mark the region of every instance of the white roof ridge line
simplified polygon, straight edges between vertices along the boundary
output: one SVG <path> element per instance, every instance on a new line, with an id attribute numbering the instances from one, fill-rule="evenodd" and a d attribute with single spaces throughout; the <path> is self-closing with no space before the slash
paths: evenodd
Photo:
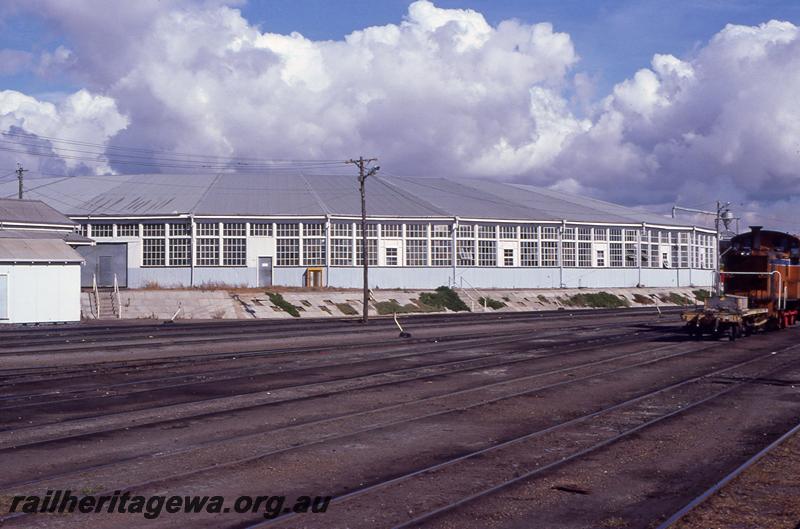
<path id="1" fill-rule="evenodd" d="M 309 191 L 315 199 L 315 200 L 322 210 L 326 215 L 331 215 L 331 211 L 313 187 L 306 176 L 301 169 L 297 169 L 300 175 Z"/>
<path id="2" fill-rule="evenodd" d="M 216 174 L 212 180 L 198 199 L 194 206 L 184 213 L 191 214 L 196 213 L 197 209 L 213 187 L 221 177 L 223 173 L 221 171 Z"/>
<path id="3" fill-rule="evenodd" d="M 431 203 L 404 190 L 380 176 L 376 176 L 376 180 L 412 201 L 420 204 L 446 217 L 450 217 L 454 216 L 452 213 L 445 211 Z"/>

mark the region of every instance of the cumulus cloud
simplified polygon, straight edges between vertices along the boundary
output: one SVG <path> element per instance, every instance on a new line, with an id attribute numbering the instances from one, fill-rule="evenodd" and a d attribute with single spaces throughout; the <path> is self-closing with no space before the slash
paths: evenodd
<path id="1" fill-rule="evenodd" d="M 684 60 L 668 55 L 655 55 L 650 68 L 640 70 L 633 77 L 618 84 L 597 109 L 589 131 L 571 136 L 556 160 L 548 169 L 549 178 L 576 177 L 587 191 L 626 202 L 655 204 L 679 201 L 699 202 L 719 198 L 765 207 L 772 202 L 799 193 L 800 109 L 793 102 L 800 84 L 800 41 L 797 27 L 787 22 L 771 21 L 756 27 L 727 26 L 693 57 Z M 798 218 L 786 219 L 797 223 Z"/>
<path id="2" fill-rule="evenodd" d="M 11 5 L 37 12 L 69 36 L 69 45 L 39 59 L 66 70 L 90 90 L 80 97 L 105 104 L 106 111 L 76 120 L 93 130 L 93 140 L 177 152 L 196 152 L 235 157 L 344 159 L 359 154 L 378 156 L 386 172 L 499 178 L 567 189 L 629 204 L 664 205 L 679 201 L 735 200 L 762 209 L 798 191 L 799 108 L 793 103 L 800 86 L 800 40 L 796 26 L 776 20 L 752 27 L 729 25 L 689 57 L 655 54 L 651 63 L 598 99 L 591 78 L 577 70 L 580 60 L 569 36 L 548 24 L 505 21 L 492 27 L 480 13 L 466 9 L 443 9 L 426 0 L 412 2 L 402 22 L 358 30 L 338 41 L 313 41 L 298 33 L 283 35 L 261 30 L 244 19 L 234 3 L 221 1 L 147 0 L 119 4 L 117 16 L 109 18 L 100 0 L 28 0 Z M 72 137 L 81 126 L 47 129 L 54 136 Z M 14 125 L 36 134 L 20 122 L 15 109 Z M 67 107 L 51 110 L 60 116 Z M 8 127 L 5 111 L 0 125 Z"/>
<path id="3" fill-rule="evenodd" d="M 480 13 L 471 10 L 441 9 L 426 0 L 412 3 L 403 22 L 356 31 L 340 41 L 313 41 L 297 33 L 283 35 L 261 31 L 247 22 L 236 8 L 221 3 L 143 2 L 125 4 L 119 17 L 125 27 L 101 19 L 97 1 L 79 0 L 66 7 L 63 2 L 40 0 L 28 3 L 71 35 L 71 65 L 91 88 L 114 98 L 122 112 L 131 117 L 130 126 L 114 139 L 115 143 L 230 156 L 255 156 L 281 158 L 346 158 L 362 152 L 379 156 L 384 167 L 393 167 L 397 172 L 464 174 L 491 173 L 511 177 L 551 161 L 566 135 L 582 126 L 569 112 L 559 94 L 577 57 L 569 36 L 554 31 L 550 24 L 526 24 L 509 20 L 493 28 Z"/>
<path id="4" fill-rule="evenodd" d="M 101 154 L 95 157 L 96 161 L 88 165 L 79 160 L 87 151 L 81 151 L 80 143 L 103 144 L 128 125 L 128 119 L 119 113 L 112 98 L 92 94 L 85 90 L 81 90 L 65 98 L 57 104 L 39 100 L 16 91 L 0 91 L 0 131 L 12 134 L 0 138 L 0 167 L 14 167 L 14 162 L 19 162 L 30 168 L 37 168 L 45 172 L 56 171 L 65 174 L 80 172 L 91 172 L 100 174 L 111 170 L 107 157 Z M 72 147 L 61 145 L 62 149 L 54 149 L 47 138 L 67 138 L 76 143 Z"/>

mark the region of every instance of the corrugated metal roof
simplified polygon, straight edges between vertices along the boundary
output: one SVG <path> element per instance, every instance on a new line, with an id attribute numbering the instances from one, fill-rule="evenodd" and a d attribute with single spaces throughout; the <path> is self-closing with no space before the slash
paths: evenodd
<path id="1" fill-rule="evenodd" d="M 34 224 L 46 224 L 71 226 L 75 224 L 61 213 L 45 203 L 38 200 L 24 200 L 0 198 L 0 223 L 7 222 Z"/>
<path id="2" fill-rule="evenodd" d="M 71 231 L 39 230 L 26 230 L 8 229 L 0 228 L 0 238 L 29 239 L 58 239 L 66 241 L 67 243 L 80 244 L 94 244 L 95 241 L 79 233 Z"/>
<path id="3" fill-rule="evenodd" d="M 0 262 L 31 263 L 63 262 L 76 263 L 82 263 L 84 259 L 61 239 L 30 239 L 0 238 Z"/>
<path id="4" fill-rule="evenodd" d="M 360 216 L 360 197 L 356 175 L 219 173 L 215 174 L 152 174 L 109 176 L 84 176 L 44 179 L 36 185 L 31 184 L 27 195 L 41 200 L 70 216 L 166 216 L 175 214 L 220 215 L 322 216 L 326 214 Z M 642 223 L 688 226 L 685 222 L 594 199 L 527 185 L 504 183 L 492 180 L 376 176 L 367 180 L 369 216 L 392 217 L 453 217 L 542 221 L 562 221 L 635 224 Z M 15 188 L 8 184 L 0 184 L 0 195 L 16 193 Z"/>

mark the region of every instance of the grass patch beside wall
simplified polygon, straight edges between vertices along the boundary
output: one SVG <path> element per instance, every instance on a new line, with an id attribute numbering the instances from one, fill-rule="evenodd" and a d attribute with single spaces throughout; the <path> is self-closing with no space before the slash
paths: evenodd
<path id="1" fill-rule="evenodd" d="M 357 315 L 358 311 L 354 307 L 348 303 L 336 303 L 336 308 L 344 314 L 350 316 Z"/>
<path id="2" fill-rule="evenodd" d="M 480 297 L 478 301 L 480 305 L 488 307 L 494 310 L 498 310 L 507 306 L 506 303 L 496 300 L 490 297 Z"/>
<path id="3" fill-rule="evenodd" d="M 700 289 L 696 290 L 693 290 L 693 293 L 698 301 L 702 302 L 711 297 L 711 292 L 705 289 Z"/>
<path id="4" fill-rule="evenodd" d="M 691 305 L 695 303 L 689 298 L 680 294 L 673 292 L 668 293 L 670 294 L 659 294 L 658 298 L 660 298 L 662 302 L 669 303 L 676 305 Z"/>
<path id="5" fill-rule="evenodd" d="M 571 296 L 564 301 L 566 305 L 577 307 L 604 308 L 620 308 L 629 306 L 628 300 L 606 292 L 599 292 L 597 293 L 582 293 Z"/>
<path id="6" fill-rule="evenodd" d="M 400 314 L 421 312 L 420 307 L 414 304 L 401 305 L 394 299 L 390 299 L 389 301 L 375 302 L 374 305 L 376 310 L 379 315 L 390 315 L 395 313 Z"/>
<path id="7" fill-rule="evenodd" d="M 652 298 L 637 293 L 633 295 L 633 301 L 639 304 L 650 305 L 654 304 L 654 302 Z"/>
<path id="8" fill-rule="evenodd" d="M 454 290 L 445 286 L 441 286 L 436 289 L 434 293 L 421 293 L 418 301 L 422 304 L 441 309 L 445 308 L 455 312 L 462 311 L 470 311 L 469 307 L 465 304 Z"/>
<path id="9" fill-rule="evenodd" d="M 283 297 L 280 293 L 266 292 L 272 304 L 294 317 L 301 317 L 297 307 L 287 301 Z"/>

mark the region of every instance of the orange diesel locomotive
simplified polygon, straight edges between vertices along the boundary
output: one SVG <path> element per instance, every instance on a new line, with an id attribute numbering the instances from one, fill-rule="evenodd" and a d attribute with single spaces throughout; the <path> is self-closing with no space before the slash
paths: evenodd
<path id="1" fill-rule="evenodd" d="M 690 333 L 698 337 L 705 333 L 716 335 L 728 334 L 732 341 L 742 334 L 748 335 L 757 330 L 776 329 L 795 324 L 800 306 L 800 238 L 778 231 L 764 230 L 759 226 L 752 226 L 750 232 L 740 234 L 732 238 L 728 249 L 722 254 L 720 280 L 723 286 L 724 296 L 714 296 L 706 301 L 703 309 L 684 313 L 683 317 Z"/>

